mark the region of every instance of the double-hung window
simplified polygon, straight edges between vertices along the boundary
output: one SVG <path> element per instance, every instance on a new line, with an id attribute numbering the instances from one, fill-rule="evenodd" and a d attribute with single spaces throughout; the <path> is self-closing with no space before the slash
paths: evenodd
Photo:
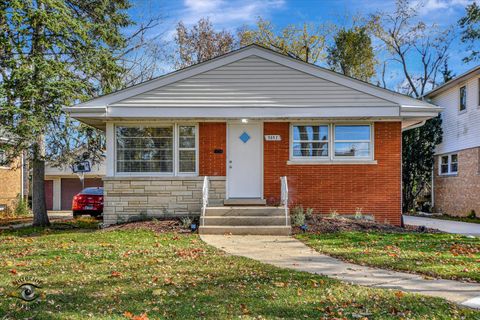
<path id="1" fill-rule="evenodd" d="M 440 157 L 440 174 L 442 175 L 457 174 L 458 172 L 458 154 L 452 154 L 448 155 L 445 155 Z"/>
<path id="2" fill-rule="evenodd" d="M 329 125 L 292 125 L 292 159 L 324 159 L 329 157 Z"/>
<path id="3" fill-rule="evenodd" d="M 329 161 L 342 160 L 373 160 L 372 141 L 372 126 L 368 124 L 294 124 L 291 127 L 291 158 L 293 161 L 298 160 Z"/>
<path id="4" fill-rule="evenodd" d="M 178 173 L 183 174 L 194 174 L 196 171 L 196 155 L 197 151 L 196 142 L 196 126 L 188 125 L 179 125 L 178 128 Z"/>
<path id="5" fill-rule="evenodd" d="M 197 148 L 197 130 L 195 125 L 171 124 L 164 125 L 123 125 L 116 126 L 116 172 L 120 174 L 163 174 L 167 175 L 184 174 L 196 174 Z"/>
<path id="6" fill-rule="evenodd" d="M 371 125 L 334 125 L 334 158 L 341 159 L 369 159 L 372 157 L 371 146 Z"/>

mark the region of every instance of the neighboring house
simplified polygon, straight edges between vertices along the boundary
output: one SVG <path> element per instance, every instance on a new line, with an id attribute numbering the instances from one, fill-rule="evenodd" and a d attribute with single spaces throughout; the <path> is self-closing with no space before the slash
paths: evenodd
<path id="1" fill-rule="evenodd" d="M 73 196 L 80 192 L 82 189 L 82 184 L 79 175 L 72 172 L 71 168 L 60 168 L 51 166 L 47 164 L 45 167 L 45 193 L 47 210 L 71 210 Z M 99 187 L 103 186 L 102 176 L 103 178 L 105 175 L 105 165 L 102 161 L 102 163 L 91 166 L 91 172 L 85 173 L 84 176 L 84 187 Z"/>
<path id="2" fill-rule="evenodd" d="M 287 177 L 290 208 L 298 205 L 313 208 L 315 213 L 328 214 L 335 211 L 340 214 L 354 214 L 357 209 L 379 221 L 399 225 L 401 221 L 401 131 L 421 124 L 425 120 L 437 115 L 442 108 L 356 80 L 320 67 L 287 57 L 256 45 L 252 45 L 208 61 L 66 109 L 74 118 L 105 131 L 107 141 L 106 160 L 104 224 L 109 225 L 144 215 L 155 216 L 201 214 L 204 175 L 210 180 L 209 207 L 239 204 L 257 204 L 278 205 L 281 199 L 281 177 Z M 210 225 L 218 228 L 204 228 L 204 232 L 231 232 L 235 226 L 251 234 L 254 223 L 276 225 L 270 219 L 261 220 L 269 211 L 253 207 L 248 218 L 248 208 L 209 208 L 203 227 Z M 287 219 L 272 209 L 285 227 Z M 237 219 L 220 219 L 229 214 L 236 214 Z M 219 228 L 224 224 L 233 228 Z"/>
<path id="3" fill-rule="evenodd" d="M 458 216 L 465 216 L 473 210 L 480 216 L 480 65 L 440 86 L 426 95 L 432 102 L 444 108 L 441 114 L 443 134 L 443 142 L 437 146 L 436 151 L 434 174 L 433 200 L 434 210 L 446 214 Z"/>
<path id="4" fill-rule="evenodd" d="M 0 218 L 7 210 L 12 212 L 15 208 L 15 205 L 18 198 L 24 196 L 24 184 L 27 176 L 24 173 L 23 156 L 19 157 L 7 164 L 7 157 L 4 150 L 0 150 Z M 5 143 L 9 143 L 10 139 L 0 131 L 0 144 Z"/>

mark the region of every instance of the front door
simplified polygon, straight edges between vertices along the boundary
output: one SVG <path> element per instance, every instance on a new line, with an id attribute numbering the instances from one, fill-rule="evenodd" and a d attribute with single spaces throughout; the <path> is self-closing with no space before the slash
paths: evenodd
<path id="1" fill-rule="evenodd" d="M 261 123 L 252 123 L 244 124 L 230 123 L 228 127 L 227 188 L 228 198 L 262 198 L 262 181 L 263 177 L 262 170 L 262 127 Z"/>

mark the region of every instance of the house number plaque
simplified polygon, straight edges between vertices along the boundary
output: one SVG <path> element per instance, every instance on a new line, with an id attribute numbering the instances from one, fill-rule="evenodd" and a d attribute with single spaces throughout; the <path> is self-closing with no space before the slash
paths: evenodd
<path id="1" fill-rule="evenodd" d="M 265 135 L 265 140 L 268 141 L 281 141 L 281 136 L 279 135 Z"/>

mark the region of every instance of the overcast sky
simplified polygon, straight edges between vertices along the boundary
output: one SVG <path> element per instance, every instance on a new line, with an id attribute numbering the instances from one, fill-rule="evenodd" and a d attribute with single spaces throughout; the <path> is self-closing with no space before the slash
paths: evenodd
<path id="1" fill-rule="evenodd" d="M 351 16 L 360 15 L 364 16 L 379 11 L 393 11 L 395 0 L 238 0 L 136 0 L 132 0 L 134 6 L 131 10 L 131 14 L 138 23 L 152 15 L 160 14 L 165 18 L 157 32 L 162 32 L 167 40 L 173 38 L 175 26 L 181 20 L 188 26 L 193 24 L 203 17 L 208 17 L 216 29 L 226 29 L 234 32 L 240 27 L 244 25 L 254 26 L 258 17 L 269 20 L 279 29 L 290 24 L 296 24 L 300 25 L 305 22 L 318 24 L 325 23 L 333 23 L 337 25 L 349 25 Z M 457 26 L 458 19 L 465 14 L 465 6 L 474 0 L 423 0 L 419 14 L 419 18 L 429 24 L 433 23 L 442 27 Z M 461 60 L 465 55 L 464 47 L 457 39 L 451 49 L 449 64 L 457 75 L 473 67 L 473 64 L 466 65 Z M 391 77 L 400 80 L 401 74 L 398 67 L 392 66 L 390 70 Z M 415 66 L 415 61 L 411 61 L 411 65 Z M 412 1 L 413 4 L 419 1 Z"/>

